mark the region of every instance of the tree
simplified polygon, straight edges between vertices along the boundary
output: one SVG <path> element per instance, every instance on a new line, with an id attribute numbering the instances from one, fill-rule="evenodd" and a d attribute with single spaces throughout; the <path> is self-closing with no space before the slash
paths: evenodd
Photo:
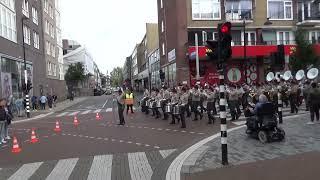
<path id="1" fill-rule="evenodd" d="M 290 58 L 290 66 L 293 71 L 296 72 L 301 69 L 307 69 L 307 67 L 311 65 L 315 65 L 317 62 L 318 58 L 315 53 L 313 46 L 309 41 L 305 40 L 305 37 L 306 31 L 302 29 L 298 29 L 295 33 L 295 39 L 297 46 L 295 47 L 297 47 L 293 52 L 292 56 Z"/>
<path id="2" fill-rule="evenodd" d="M 122 69 L 121 67 L 117 67 L 115 68 L 114 68 L 110 74 L 111 78 L 110 76 L 111 82 L 113 84 L 110 84 L 114 87 L 118 87 L 121 86 L 123 82 L 123 78 Z"/>
<path id="3" fill-rule="evenodd" d="M 82 63 L 78 62 L 79 63 L 69 65 L 69 67 L 65 75 L 65 80 L 68 86 L 69 87 L 73 88 L 73 87 L 78 85 L 78 83 L 85 80 L 86 78 L 84 67 Z"/>

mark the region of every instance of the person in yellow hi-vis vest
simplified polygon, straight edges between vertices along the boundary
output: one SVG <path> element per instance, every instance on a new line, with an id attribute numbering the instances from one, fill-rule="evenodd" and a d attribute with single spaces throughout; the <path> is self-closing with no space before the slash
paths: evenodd
<path id="1" fill-rule="evenodd" d="M 128 88 L 125 94 L 125 102 L 127 106 L 127 115 L 129 111 L 129 108 L 131 108 L 131 113 L 135 113 L 133 111 L 134 97 L 132 88 Z"/>

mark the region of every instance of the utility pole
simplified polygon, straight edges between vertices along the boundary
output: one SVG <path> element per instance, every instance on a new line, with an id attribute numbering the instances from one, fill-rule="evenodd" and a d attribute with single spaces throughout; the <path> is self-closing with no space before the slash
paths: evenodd
<path id="1" fill-rule="evenodd" d="M 199 46 L 198 39 L 198 35 L 199 34 L 195 33 L 195 39 L 196 53 L 196 79 L 198 83 L 200 80 L 199 65 Z"/>
<path id="2" fill-rule="evenodd" d="M 24 68 L 24 74 L 25 92 L 26 106 L 26 110 L 27 118 L 30 118 L 30 101 L 29 97 L 28 82 L 27 70 L 26 55 L 25 49 L 24 32 L 24 20 L 28 19 L 24 16 L 23 15 L 21 23 L 22 27 L 22 38 L 23 44 L 22 42 L 23 52 Z"/>

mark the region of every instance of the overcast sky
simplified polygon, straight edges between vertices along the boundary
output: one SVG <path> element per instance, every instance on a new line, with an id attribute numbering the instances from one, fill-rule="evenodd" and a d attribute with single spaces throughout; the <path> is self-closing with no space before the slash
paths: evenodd
<path id="1" fill-rule="evenodd" d="M 61 0 L 61 25 L 63 38 L 75 40 L 81 44 L 88 48 L 95 61 L 98 65 L 101 72 L 105 74 L 108 69 L 109 73 L 114 67 L 118 66 L 122 67 L 126 57 L 131 54 L 136 43 L 139 43 L 143 38 L 145 31 L 145 23 L 150 22 L 157 23 L 157 0 L 117 0 L 113 1 L 105 0 Z"/>

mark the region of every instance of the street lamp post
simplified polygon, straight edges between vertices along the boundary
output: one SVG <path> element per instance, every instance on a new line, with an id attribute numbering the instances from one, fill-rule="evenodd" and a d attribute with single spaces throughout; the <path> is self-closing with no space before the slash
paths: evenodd
<path id="1" fill-rule="evenodd" d="M 243 25 L 244 41 L 244 58 L 245 74 L 245 81 L 248 85 L 247 69 L 247 44 L 246 29 L 246 19 L 244 16 L 243 21 Z"/>
<path id="2" fill-rule="evenodd" d="M 24 16 L 23 15 L 21 23 L 22 27 L 22 38 L 23 44 L 22 42 L 23 52 L 24 68 L 25 88 L 25 92 L 26 106 L 26 110 L 27 118 L 30 118 L 30 106 L 29 91 L 27 87 L 28 84 L 27 69 L 26 57 L 25 48 L 24 43 L 25 45 L 24 36 L 24 21 L 28 18 Z"/>

